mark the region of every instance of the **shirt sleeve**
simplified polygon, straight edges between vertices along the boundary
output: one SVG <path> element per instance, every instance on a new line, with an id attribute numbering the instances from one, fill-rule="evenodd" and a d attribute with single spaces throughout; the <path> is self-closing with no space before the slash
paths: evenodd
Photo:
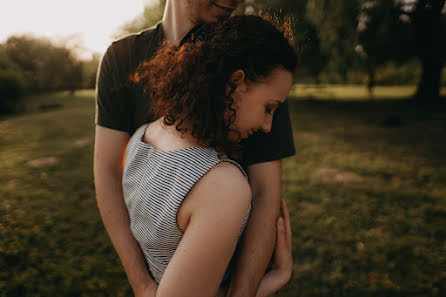
<path id="1" fill-rule="evenodd" d="M 114 42 L 107 50 L 101 61 L 98 72 L 96 87 L 96 116 L 95 121 L 97 125 L 117 130 L 128 132 L 132 129 L 130 127 L 131 115 L 128 99 L 126 95 L 126 90 L 129 84 L 127 67 L 122 64 L 129 60 L 125 58 L 125 53 L 126 47 L 120 42 Z"/>
<path id="2" fill-rule="evenodd" d="M 295 149 L 291 124 L 288 108 L 288 99 L 275 111 L 271 131 L 270 133 L 257 133 L 249 138 L 247 140 L 244 144 L 245 149 L 244 151 L 243 166 L 247 166 L 258 163 L 278 160 L 295 155 Z"/>

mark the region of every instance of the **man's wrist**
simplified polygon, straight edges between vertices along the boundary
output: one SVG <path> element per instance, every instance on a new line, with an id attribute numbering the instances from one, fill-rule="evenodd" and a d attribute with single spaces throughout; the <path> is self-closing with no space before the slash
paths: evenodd
<path id="1" fill-rule="evenodd" d="M 250 292 L 249 288 L 251 287 L 247 285 L 239 286 L 235 286 L 232 282 L 228 290 L 226 297 L 247 297 L 256 296 L 256 292 Z"/>
<path id="2" fill-rule="evenodd" d="M 156 296 L 157 287 L 158 287 L 157 283 L 152 279 L 149 277 L 144 278 L 146 279 L 142 279 L 137 282 L 139 283 L 132 284 L 132 287 L 135 297 Z"/>

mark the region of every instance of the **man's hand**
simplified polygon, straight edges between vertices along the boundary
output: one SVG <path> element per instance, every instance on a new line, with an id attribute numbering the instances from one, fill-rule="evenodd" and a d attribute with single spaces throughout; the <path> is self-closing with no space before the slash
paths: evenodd
<path id="1" fill-rule="evenodd" d="M 284 200 L 282 198 L 281 205 L 282 218 L 281 216 L 277 221 L 277 236 L 275 249 L 271 268 L 264 276 L 258 289 L 256 297 L 265 297 L 273 294 L 286 284 L 290 280 L 293 268 L 292 247 L 292 235 L 289 214 Z"/>
<path id="2" fill-rule="evenodd" d="M 158 285 L 154 281 L 152 282 L 148 282 L 147 285 L 139 289 L 135 290 L 134 289 L 134 293 L 135 297 L 156 297 Z"/>
<path id="3" fill-rule="evenodd" d="M 282 216 L 278 218 L 277 225 L 277 237 L 275 249 L 273 257 L 273 261 L 270 269 L 265 276 L 269 274 L 273 274 L 279 279 L 283 281 L 283 285 L 287 283 L 291 277 L 292 272 L 293 268 L 292 247 L 292 234 L 290 220 L 288 211 L 284 200 L 282 198 L 281 203 L 281 210 Z"/>

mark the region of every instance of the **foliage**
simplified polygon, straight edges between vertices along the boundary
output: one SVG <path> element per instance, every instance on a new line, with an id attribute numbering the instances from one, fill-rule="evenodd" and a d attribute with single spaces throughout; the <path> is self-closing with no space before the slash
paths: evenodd
<path id="1" fill-rule="evenodd" d="M 327 63 L 327 55 L 321 51 L 319 34 L 315 26 L 308 21 L 305 16 L 307 0 L 296 1 L 294 0 L 259 0 L 255 1 L 245 1 L 235 13 L 257 13 L 273 15 L 279 24 L 287 19 L 291 27 L 293 39 L 292 42 L 298 53 L 300 66 L 297 71 L 298 76 L 309 76 L 318 82 L 320 73 Z"/>
<path id="2" fill-rule="evenodd" d="M 411 18 L 415 19 L 415 14 L 403 13 L 409 4 L 424 3 L 429 0 L 412 1 L 400 0 L 381 1 L 377 0 L 342 0 L 338 1 L 320 0 L 248 0 L 241 4 L 235 13 L 256 13 L 260 11 L 276 14 L 280 17 L 289 17 L 294 34 L 293 43 L 299 54 L 300 65 L 297 72 L 299 82 L 329 83 L 365 83 L 367 74 L 372 71 L 376 72 L 375 78 L 377 84 L 390 84 L 413 83 L 414 79 L 421 82 L 423 63 L 414 65 L 413 58 L 419 58 L 420 49 L 425 48 L 419 38 L 430 34 L 423 33 L 430 32 L 439 37 L 446 31 L 446 22 L 442 21 L 437 32 L 417 24 L 421 23 L 406 21 Z M 163 0 L 153 6 L 145 8 L 144 12 L 134 20 L 123 26 L 119 34 L 126 34 L 140 31 L 157 23 L 162 17 L 165 1 Z M 417 35 L 413 32 L 422 27 L 424 31 Z M 445 38 L 436 38 L 445 44 Z M 442 54 L 446 53 L 446 49 L 437 51 Z M 441 5 L 445 0 L 435 0 Z M 403 69 L 408 69 L 408 73 L 404 73 Z M 444 20 L 445 16 L 440 17 Z"/>
<path id="3" fill-rule="evenodd" d="M 291 282 L 276 295 L 281 297 L 346 296 L 445 296 L 445 267 L 446 178 L 444 147 L 446 139 L 444 124 L 446 120 L 446 105 L 440 104 L 432 110 L 404 100 L 347 101 L 301 100 L 290 98 L 289 103 L 297 155 L 283 161 L 283 194 L 291 214 L 294 267 Z M 33 104 L 28 113 L 0 120 L 0 246 L 0 296 L 131 296 L 131 291 L 121 265 L 103 226 L 96 204 L 92 170 L 94 127 L 94 91 L 81 91 L 72 96 L 67 92 L 34 97 L 24 102 Z M 38 106 L 60 104 L 58 109 L 40 110 Z M 338 90 L 341 97 L 348 89 Z M 389 94 L 401 92 L 395 87 Z M 388 121 L 391 115 L 400 121 Z"/>
<path id="4" fill-rule="evenodd" d="M 17 65 L 9 58 L 3 45 L 0 45 L 0 114 L 4 114 L 9 113 L 16 111 L 19 104 L 19 100 L 24 94 L 26 90 L 26 83 L 22 73 Z"/>
<path id="5" fill-rule="evenodd" d="M 62 45 L 56 45 L 48 39 L 22 35 L 22 36 L 10 36 L 5 43 L 0 45 L 0 114 L 8 113 L 18 111 L 21 104 L 19 100 L 22 95 L 28 92 L 45 92 L 59 90 L 68 90 L 72 92 L 81 88 L 95 88 L 96 74 L 100 57 L 95 54 L 91 60 L 83 61 L 79 60 L 72 49 Z"/>
<path id="6" fill-rule="evenodd" d="M 81 62 L 82 67 L 82 83 L 81 88 L 86 89 L 90 89 L 95 88 L 97 72 L 101 57 L 99 54 L 94 54 L 90 60 L 84 61 Z"/>
<path id="7" fill-rule="evenodd" d="M 417 57 L 421 62 L 421 71 L 416 98 L 431 101 L 438 99 L 441 79 L 441 70 L 446 60 L 446 42 L 443 38 L 446 34 L 446 15 L 441 13 L 445 4 L 445 0 L 428 0 L 406 1 L 400 0 L 390 1 L 362 0 L 360 19 L 359 34 L 360 44 L 358 48 L 370 71 L 388 61 L 403 62 Z"/>
<path id="8" fill-rule="evenodd" d="M 0 114 L 5 114 L 13 112 L 17 110 L 20 102 L 19 99 L 24 95 L 25 91 L 25 82 L 23 77 L 20 72 L 17 72 L 0 70 Z"/>
<path id="9" fill-rule="evenodd" d="M 354 69 L 358 67 L 359 61 L 354 49 L 356 41 L 356 36 L 357 18 L 359 11 L 359 5 L 357 1 L 345 0 L 332 1 L 326 0 L 309 0 L 306 9 L 306 18 L 315 26 L 318 31 L 321 47 L 321 51 L 327 55 L 329 60 L 327 66 L 328 71 L 339 73 L 345 82 L 347 81 L 347 73 L 349 69 Z"/>
<path id="10" fill-rule="evenodd" d="M 246 9 L 246 6 L 253 6 L 257 10 L 268 10 L 273 12 L 292 17 L 295 36 L 294 44 L 300 55 L 301 67 L 299 71 L 300 76 L 311 76 L 315 82 L 319 82 L 321 72 L 325 70 L 330 72 L 337 73 L 341 76 L 343 82 L 347 82 L 347 71 L 357 68 L 359 63 L 358 58 L 354 51 L 354 46 L 356 39 L 355 29 L 357 16 L 359 9 L 357 1 L 351 1 L 347 0 L 339 1 L 313 0 L 257 0 L 246 3 L 242 9 Z"/>
<path id="11" fill-rule="evenodd" d="M 138 16 L 129 22 L 121 26 L 115 36 L 118 37 L 129 34 L 139 32 L 143 30 L 151 27 L 155 25 L 162 19 L 166 0 L 157 0 L 159 1 L 155 4 L 145 7 L 143 13 Z"/>
<path id="12" fill-rule="evenodd" d="M 367 0 L 362 1 L 361 10 L 359 17 L 358 31 L 359 35 L 358 41 L 364 52 L 359 52 L 365 60 L 369 67 L 377 67 L 390 60 L 400 62 L 404 61 L 413 56 L 413 50 L 416 43 L 413 36 L 410 31 L 412 27 L 405 17 L 401 17 L 402 13 L 402 8 L 401 3 L 396 4 L 392 1 L 384 1 Z"/>
<path id="13" fill-rule="evenodd" d="M 68 89 L 72 90 L 79 87 L 81 79 L 80 63 L 69 49 L 63 46 L 54 45 L 50 40 L 43 38 L 38 38 L 24 35 L 22 36 L 13 36 L 8 38 L 5 45 L 7 55 L 21 70 L 26 80 L 31 91 L 44 91 Z"/>
<path id="14" fill-rule="evenodd" d="M 403 63 L 399 63 L 394 61 L 390 61 L 376 68 L 376 80 L 377 84 L 384 85 L 415 85 L 419 82 L 420 74 L 421 70 L 420 63 L 417 59 L 413 59 Z"/>

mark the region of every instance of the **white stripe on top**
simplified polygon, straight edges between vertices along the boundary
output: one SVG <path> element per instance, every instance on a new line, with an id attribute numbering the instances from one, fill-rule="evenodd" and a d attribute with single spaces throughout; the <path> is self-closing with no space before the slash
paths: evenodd
<path id="1" fill-rule="evenodd" d="M 129 213 L 131 230 L 142 250 L 152 275 L 158 284 L 184 233 L 177 226 L 176 218 L 179 207 L 189 191 L 199 179 L 213 167 L 222 161 L 234 163 L 242 172 L 247 177 L 241 166 L 233 160 L 220 158 L 214 149 L 203 147 L 194 147 L 170 151 L 161 151 L 142 141 L 143 134 L 147 128 L 148 124 L 138 129 L 129 141 L 126 154 L 126 160 L 122 182 L 123 186 L 124 199 Z M 251 207 L 250 207 L 239 234 L 239 241 L 247 222 Z M 229 266 L 224 275 L 223 282 L 227 280 L 230 274 Z"/>

